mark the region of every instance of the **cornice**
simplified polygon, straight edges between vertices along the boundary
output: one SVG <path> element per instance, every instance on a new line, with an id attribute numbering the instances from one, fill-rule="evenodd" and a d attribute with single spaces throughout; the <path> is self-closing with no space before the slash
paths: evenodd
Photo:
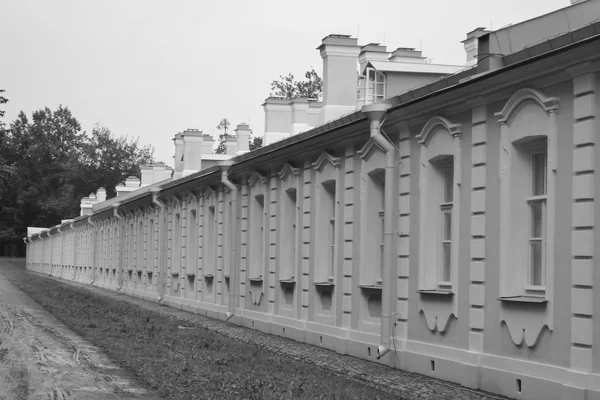
<path id="1" fill-rule="evenodd" d="M 281 170 L 279 171 L 278 175 L 280 179 L 285 181 L 286 180 L 290 173 L 296 176 L 300 175 L 300 170 L 301 169 L 292 167 L 289 163 L 285 163 Z"/>

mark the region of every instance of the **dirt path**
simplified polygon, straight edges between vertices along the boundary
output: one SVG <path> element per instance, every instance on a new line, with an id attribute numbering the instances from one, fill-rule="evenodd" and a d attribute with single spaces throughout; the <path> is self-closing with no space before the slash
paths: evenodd
<path id="1" fill-rule="evenodd" d="M 2 265 L 11 261 L 0 258 L 0 400 L 46 400 L 87 399 L 91 400 L 104 399 L 149 399 L 153 398 L 142 388 L 133 383 L 124 371 L 113 363 L 95 347 L 70 330 L 43 309 L 23 292 L 12 285 L 2 274 Z"/>

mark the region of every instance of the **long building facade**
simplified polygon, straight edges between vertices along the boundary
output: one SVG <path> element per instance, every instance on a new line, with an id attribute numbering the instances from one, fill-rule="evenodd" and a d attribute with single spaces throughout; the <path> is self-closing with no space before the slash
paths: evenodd
<path id="1" fill-rule="evenodd" d="M 594 231 L 600 222 L 600 186 L 596 177 L 599 129 L 600 23 L 581 23 L 581 27 L 504 55 L 500 48 L 506 31 L 487 32 L 478 37 L 478 64 L 361 109 L 300 133 L 178 179 L 169 180 L 121 200 L 98 204 L 93 214 L 79 217 L 28 237 L 27 266 L 31 270 L 132 295 L 347 354 L 514 398 L 600 400 L 600 320 L 593 311 L 600 308 L 600 268 L 597 261 L 600 238 Z M 598 13 L 598 1 L 588 1 L 565 10 L 587 7 Z"/>

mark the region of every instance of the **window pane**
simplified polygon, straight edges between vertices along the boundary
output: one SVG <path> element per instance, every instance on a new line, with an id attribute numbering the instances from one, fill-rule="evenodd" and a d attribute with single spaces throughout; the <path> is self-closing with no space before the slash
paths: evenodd
<path id="1" fill-rule="evenodd" d="M 444 202 L 452 202 L 453 200 L 453 168 L 448 168 L 443 170 L 444 190 Z"/>
<path id="2" fill-rule="evenodd" d="M 542 241 L 531 241 L 530 244 L 530 275 L 530 284 L 534 286 L 540 286 L 542 283 Z"/>
<path id="3" fill-rule="evenodd" d="M 451 246 L 449 243 L 446 243 L 442 244 L 442 255 L 443 261 L 442 259 L 443 264 L 442 275 L 442 281 L 447 282 L 451 281 L 450 280 L 450 276 L 451 256 Z"/>
<path id="4" fill-rule="evenodd" d="M 451 219 L 452 215 L 451 212 L 445 212 L 443 213 L 444 223 L 444 235 L 443 240 L 446 241 L 450 241 L 451 239 Z"/>
<path id="5" fill-rule="evenodd" d="M 532 195 L 541 195 L 546 194 L 546 152 L 542 153 L 538 153 L 532 154 L 531 158 L 532 168 Z"/>
<path id="6" fill-rule="evenodd" d="M 531 233 L 530 231 L 531 238 L 542 238 L 542 234 L 543 216 L 542 217 L 543 209 L 543 202 L 534 202 L 530 204 L 531 210 Z"/>

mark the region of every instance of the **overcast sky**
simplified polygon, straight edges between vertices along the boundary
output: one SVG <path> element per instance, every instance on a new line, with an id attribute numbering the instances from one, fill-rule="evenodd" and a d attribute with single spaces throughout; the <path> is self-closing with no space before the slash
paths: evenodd
<path id="1" fill-rule="evenodd" d="M 90 1 L 74 0 L 0 0 L 0 89 L 6 89 L 5 121 L 12 121 L 21 109 L 28 114 L 46 106 L 54 109 L 60 104 L 68 106 L 86 131 L 90 131 L 97 122 L 117 134 L 140 138 L 140 142 L 154 144 L 156 159 L 172 164 L 174 134 L 187 128 L 197 128 L 216 135 L 216 126 L 224 116 L 234 125 L 243 122 L 249 123 L 255 134 L 263 135 L 264 115 L 261 105 L 269 94 L 271 81 L 290 72 L 299 77 L 312 66 L 321 74 L 322 62 L 317 50 L 322 38 L 331 33 L 358 35 L 359 43 L 381 42 L 391 51 L 398 47 L 419 47 L 434 63 L 463 64 L 466 60 L 461 42 L 468 32 L 478 27 L 498 29 L 569 5 L 569 0 L 434 0 L 408 1 L 304 0 L 300 1 L 266 0 L 205 1 L 103 0 Z"/>

